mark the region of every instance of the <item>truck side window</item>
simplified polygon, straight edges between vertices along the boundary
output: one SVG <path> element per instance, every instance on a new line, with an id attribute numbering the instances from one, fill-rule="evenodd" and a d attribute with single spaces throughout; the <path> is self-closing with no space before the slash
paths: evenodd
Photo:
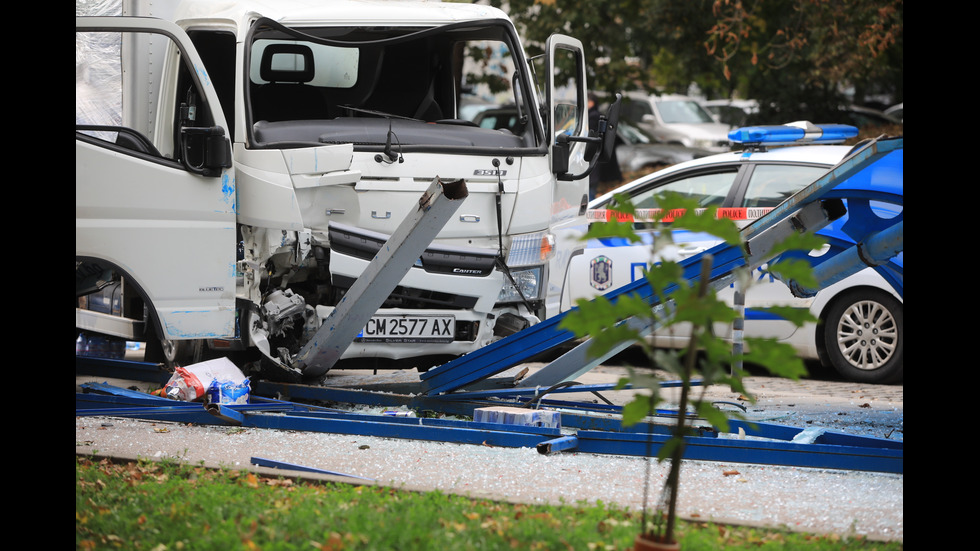
<path id="1" fill-rule="evenodd" d="M 235 107 L 234 102 L 236 55 L 235 49 L 236 43 L 235 36 L 228 32 L 208 30 L 188 31 L 198 53 L 201 57 L 207 69 L 208 75 L 217 94 L 220 102 L 220 107 L 226 115 L 226 122 L 229 126 L 227 134 L 230 138 L 234 136 Z"/>
<path id="2" fill-rule="evenodd" d="M 87 135 L 115 144 L 119 136 L 118 128 L 123 126 L 122 107 L 122 76 L 119 55 L 121 44 L 121 35 L 117 33 L 76 33 L 76 128 Z"/>
<path id="3" fill-rule="evenodd" d="M 556 96 L 554 118 L 554 128 L 556 133 L 577 136 L 581 134 L 583 126 L 585 99 L 579 96 L 578 81 L 580 70 L 575 52 L 561 48 L 557 48 L 555 56 L 555 70 Z"/>
<path id="4" fill-rule="evenodd" d="M 90 141 L 126 153 L 168 163 L 179 160 L 181 148 L 177 142 L 182 118 L 190 118 L 195 126 L 212 125 L 209 106 L 199 104 L 197 91 L 189 70 L 183 66 L 179 51 L 169 38 L 162 35 L 142 32 L 78 32 L 76 36 L 76 131 Z M 152 65 L 152 74 L 139 59 L 145 55 L 161 61 Z M 178 79 L 166 77 L 177 70 Z M 124 49 L 133 55 L 121 55 Z"/>

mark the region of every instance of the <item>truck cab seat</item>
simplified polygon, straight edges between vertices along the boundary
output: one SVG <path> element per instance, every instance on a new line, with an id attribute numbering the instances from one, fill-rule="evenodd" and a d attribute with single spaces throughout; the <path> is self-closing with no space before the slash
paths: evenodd
<path id="1" fill-rule="evenodd" d="M 315 71 L 313 52 L 309 47 L 297 44 L 270 44 L 263 50 L 260 68 L 260 78 L 267 83 L 253 87 L 252 105 L 254 121 L 266 120 L 271 122 L 289 120 L 323 119 L 328 117 L 326 100 L 318 88 L 309 84 L 314 79 Z"/>

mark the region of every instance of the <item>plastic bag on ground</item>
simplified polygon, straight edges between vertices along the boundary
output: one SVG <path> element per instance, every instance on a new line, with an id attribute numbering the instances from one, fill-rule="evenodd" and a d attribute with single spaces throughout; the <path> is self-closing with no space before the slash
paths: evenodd
<path id="1" fill-rule="evenodd" d="M 182 367 L 176 367 L 173 375 L 164 388 L 166 396 L 176 400 L 193 401 L 204 397 L 213 381 L 226 382 L 236 385 L 246 382 L 246 377 L 236 365 L 226 358 L 218 358 Z"/>

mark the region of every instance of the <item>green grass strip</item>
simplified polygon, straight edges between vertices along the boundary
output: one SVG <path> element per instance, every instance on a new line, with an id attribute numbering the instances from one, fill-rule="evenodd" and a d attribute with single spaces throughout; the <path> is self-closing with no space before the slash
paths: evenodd
<path id="1" fill-rule="evenodd" d="M 419 493 L 372 485 L 342 484 L 283 477 L 267 478 L 246 470 L 212 469 L 174 461 L 116 462 L 76 456 L 76 549 L 177 550 L 327 550 L 331 551 L 378 550 L 631 550 L 641 514 L 601 503 L 554 506 L 513 504 L 432 492 Z M 876 542 L 854 537 L 817 536 L 792 532 L 701 523 L 681 523 L 682 549 L 823 550 L 902 550 L 902 544 Z"/>

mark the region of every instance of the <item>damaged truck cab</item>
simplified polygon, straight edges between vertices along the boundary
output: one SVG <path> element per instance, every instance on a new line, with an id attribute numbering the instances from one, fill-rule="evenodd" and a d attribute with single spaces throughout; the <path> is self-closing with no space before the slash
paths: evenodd
<path id="1" fill-rule="evenodd" d="M 220 352 L 249 352 L 290 376 L 319 377 L 329 366 L 309 370 L 292 360 L 331 313 L 433 181 L 464 181 L 469 195 L 342 354 L 355 367 L 414 366 L 422 370 L 478 348 L 561 311 L 567 262 L 582 246 L 560 230 L 584 222 L 588 176 L 602 141 L 588 127 L 584 57 L 578 40 L 554 35 L 535 64 L 525 56 L 513 24 L 502 11 L 479 5 L 411 1 L 261 2 L 218 3 L 190 0 L 171 13 L 157 14 L 140 5 L 123 9 L 127 16 L 76 18 L 76 329 L 145 342 L 167 362 L 187 362 Z M 514 129 L 480 128 L 461 115 L 474 100 L 516 107 L 518 123 Z"/>

